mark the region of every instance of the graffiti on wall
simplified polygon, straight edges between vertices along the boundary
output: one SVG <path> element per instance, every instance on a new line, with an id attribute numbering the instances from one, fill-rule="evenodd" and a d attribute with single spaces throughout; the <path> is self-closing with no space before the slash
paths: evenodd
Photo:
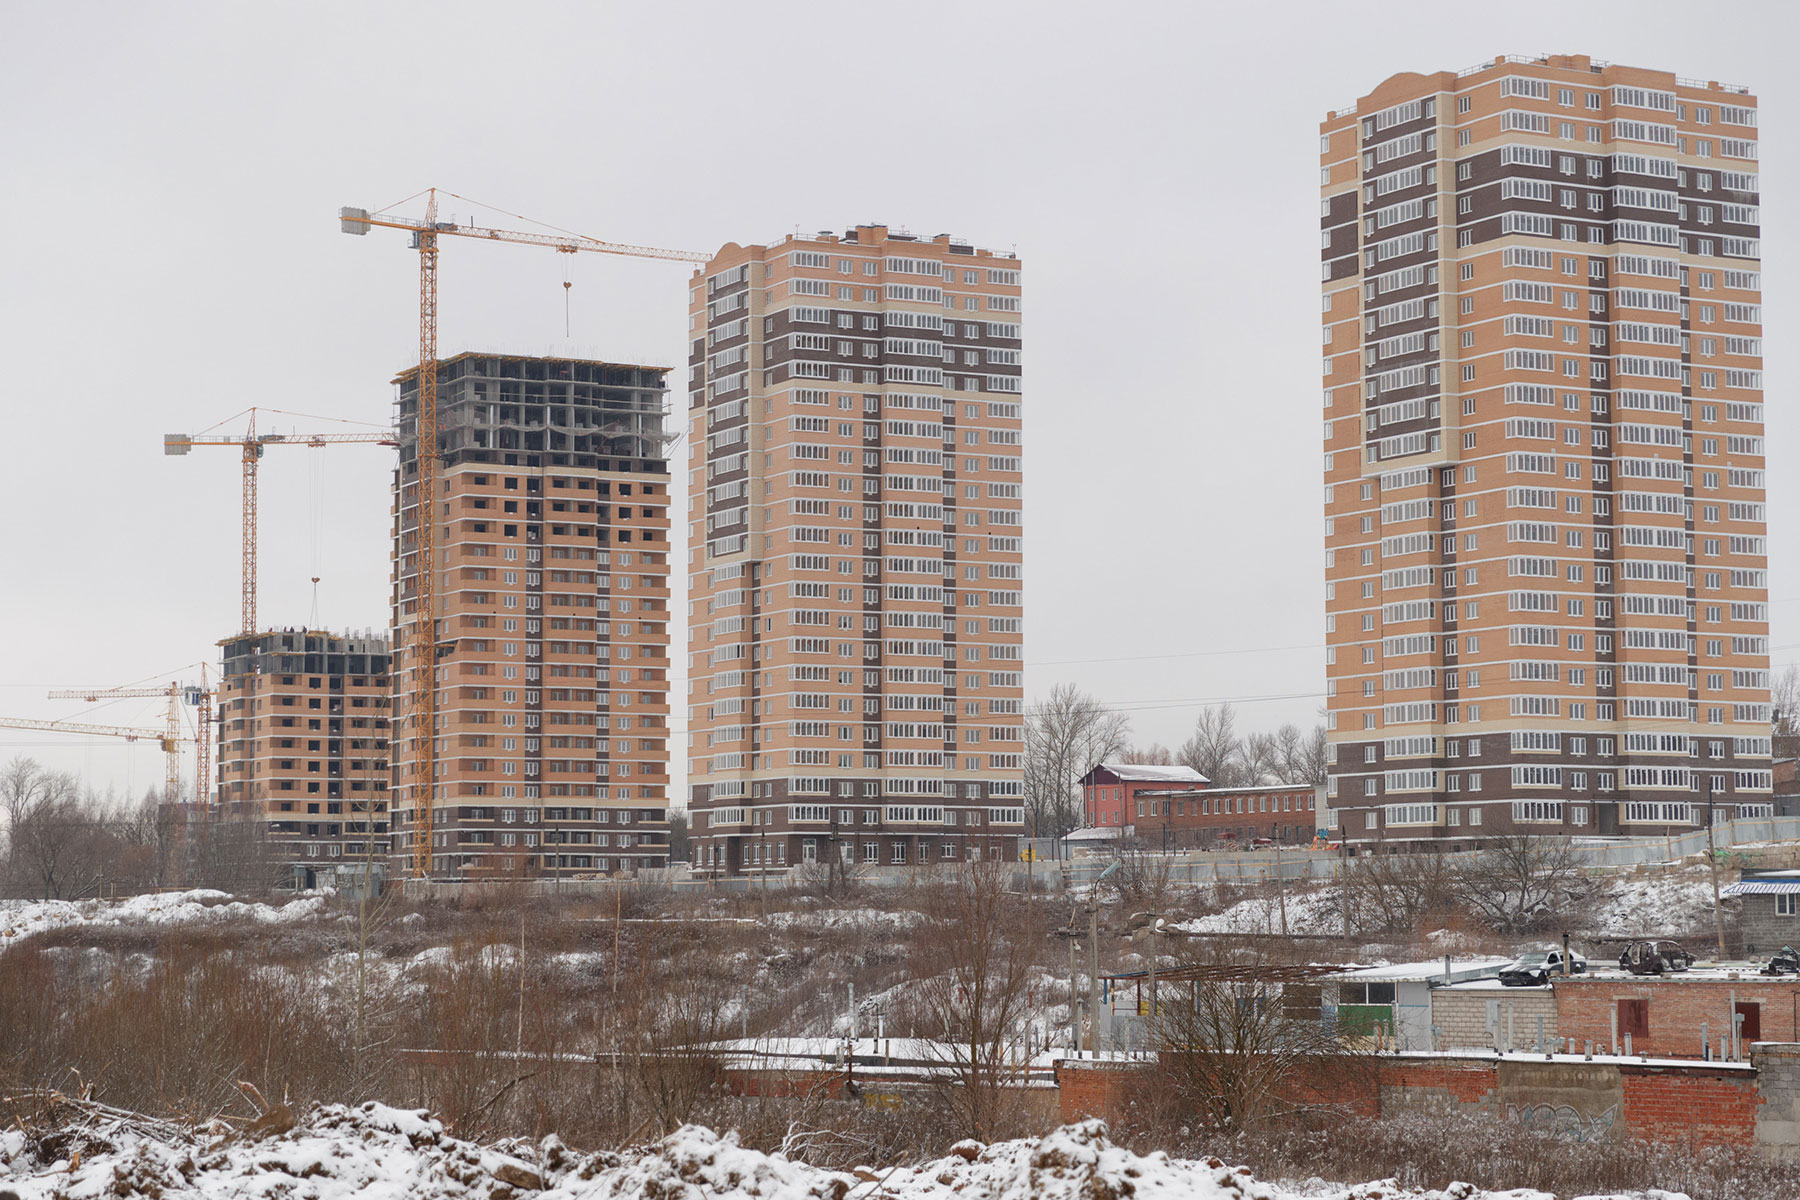
<path id="1" fill-rule="evenodd" d="M 1618 1106 L 1614 1105 L 1601 1112 L 1584 1113 L 1567 1104 L 1539 1103 L 1507 1106 L 1507 1118 L 1529 1131 L 1546 1134 L 1558 1140 L 1582 1143 L 1605 1140 L 1609 1136 L 1618 1115 Z"/>

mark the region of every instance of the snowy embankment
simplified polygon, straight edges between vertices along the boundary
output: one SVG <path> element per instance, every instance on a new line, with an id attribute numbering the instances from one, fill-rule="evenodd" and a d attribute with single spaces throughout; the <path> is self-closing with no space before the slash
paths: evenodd
<path id="1" fill-rule="evenodd" d="M 1128 1196 L 1148 1200 L 1481 1200 L 1551 1200 L 1535 1191 L 1483 1192 L 1462 1183 L 1432 1193 L 1403 1190 L 1388 1181 L 1345 1187 L 1310 1181 L 1298 1190 L 1262 1182 L 1215 1159 L 1179 1160 L 1159 1153 L 1143 1157 L 1109 1143 L 1099 1122 L 1067 1126 L 1044 1137 L 993 1144 L 961 1143 L 947 1157 L 920 1166 L 833 1172 L 739 1146 L 735 1138 L 691 1125 L 660 1141 L 622 1153 L 576 1154 L 553 1137 L 489 1148 L 455 1139 L 425 1114 L 370 1103 L 359 1108 L 319 1107 L 297 1123 L 277 1109 L 248 1130 L 227 1134 L 190 1134 L 169 1126 L 87 1109 L 77 1125 L 38 1139 L 17 1128 L 0 1132 L 0 1195 L 11 1189 L 24 1200 L 100 1200 L 104 1197 L 149 1196 L 165 1200 L 228 1200 L 275 1197 L 291 1200 L 436 1200 L 447 1197 L 475 1200 L 628 1200 L 946 1200 L 954 1196 L 989 1200 L 1071 1200 Z"/>
<path id="2" fill-rule="evenodd" d="M 271 925 L 307 919 L 320 915 L 329 901 L 322 895 L 306 895 L 279 906 L 235 901 L 227 892 L 200 889 L 187 891 L 140 895 L 117 901 L 90 900 L 79 901 L 0 902 L 0 950 L 34 935 L 69 926 L 109 927 L 244 923 L 254 925 Z"/>
<path id="3" fill-rule="evenodd" d="M 1674 936 L 1710 927 L 1712 920 L 1711 875 L 1705 867 L 1686 867 L 1645 874 L 1622 873 L 1597 879 L 1598 893 L 1568 916 L 1570 929 L 1599 936 Z M 1345 914 L 1335 885 L 1292 884 L 1285 897 L 1285 926 L 1283 920 L 1283 898 L 1278 894 L 1260 894 L 1244 898 L 1218 912 L 1170 925 L 1172 931 L 1189 933 L 1269 934 L 1285 929 L 1295 935 L 1334 936 L 1342 934 Z"/>

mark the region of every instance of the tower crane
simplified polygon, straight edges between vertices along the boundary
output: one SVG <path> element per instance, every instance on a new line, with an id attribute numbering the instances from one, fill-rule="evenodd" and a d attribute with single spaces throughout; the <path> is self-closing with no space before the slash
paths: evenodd
<path id="1" fill-rule="evenodd" d="M 413 821 L 413 874 L 420 879 L 429 876 L 436 770 L 438 625 L 435 580 L 435 505 L 440 454 L 438 443 L 437 364 L 439 237 L 450 236 L 545 247 L 561 253 L 589 252 L 701 264 L 711 261 L 708 254 L 611 242 L 566 231 L 539 233 L 438 221 L 438 188 L 427 189 L 424 216 L 413 218 L 349 207 L 339 208 L 340 232 L 361 236 L 374 227 L 408 230 L 419 257 L 419 374 L 418 383 L 415 605 L 415 634 L 408 649 L 410 694 L 408 720 L 417 749 L 412 781 Z M 400 630 L 396 627 L 396 669 L 398 664 Z M 429 656 L 420 648 L 428 642 L 432 648 Z"/>
<path id="2" fill-rule="evenodd" d="M 0 728 L 5 728 L 86 735 L 119 737 L 129 741 L 157 741 L 165 756 L 166 770 L 165 799 L 172 803 L 180 796 L 180 746 L 178 705 L 180 690 L 173 692 L 171 727 L 161 730 L 149 728 L 106 725 L 57 720 L 0 717 Z M 116 694 L 159 695 L 169 694 L 163 689 L 132 689 L 119 693 L 93 693 L 71 692 L 65 694 L 75 697 L 93 695 L 103 698 Z"/>
<path id="3" fill-rule="evenodd" d="M 249 418 L 246 432 L 242 434 L 167 434 L 164 438 L 164 454 L 170 456 L 186 456 L 195 446 L 235 446 L 242 450 L 242 532 L 241 634 L 249 636 L 257 633 L 258 560 L 258 466 L 265 449 L 273 444 L 315 447 L 344 444 L 371 444 L 398 446 L 398 437 L 392 430 L 361 433 L 257 433 L 257 408 L 248 409 Z"/>

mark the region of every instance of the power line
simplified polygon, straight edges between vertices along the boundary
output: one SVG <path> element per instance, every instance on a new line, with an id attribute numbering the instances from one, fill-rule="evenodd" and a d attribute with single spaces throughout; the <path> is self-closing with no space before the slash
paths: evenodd
<path id="1" fill-rule="evenodd" d="M 1254 653 L 1271 653 L 1325 648 L 1325 642 L 1280 646 L 1248 647 L 1231 649 L 1130 656 L 1120 656 L 1067 660 L 1036 661 L 1026 662 L 1028 667 L 1040 667 L 1110 662 L 1144 661 Z"/>

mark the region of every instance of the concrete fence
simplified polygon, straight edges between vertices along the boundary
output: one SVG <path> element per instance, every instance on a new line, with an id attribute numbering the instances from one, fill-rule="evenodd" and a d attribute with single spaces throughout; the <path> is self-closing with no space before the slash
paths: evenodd
<path id="1" fill-rule="evenodd" d="M 1132 854 L 1129 869 L 1167 870 L 1170 883 L 1181 886 L 1245 885 L 1337 879 L 1345 861 L 1341 850 L 1269 849 L 1240 853 L 1201 851 Z M 776 871 L 722 879 L 695 878 L 681 867 L 645 870 L 630 876 L 590 880 L 542 879 L 503 884 L 405 883 L 408 892 L 438 899 L 466 895 L 472 887 L 505 887 L 533 896 L 606 896 L 619 886 L 753 893 L 765 888 L 773 892 L 797 886 L 793 875 Z M 1708 831 L 1703 828 L 1668 837 L 1576 842 L 1574 849 L 1594 868 L 1616 868 L 1672 862 L 1707 851 Z M 1116 861 L 1105 855 L 1053 860 L 1041 849 L 1039 862 L 1013 864 L 1013 885 L 1019 889 L 1052 890 L 1095 883 Z M 1800 841 L 1800 816 L 1720 821 L 1713 829 L 1713 844 L 1721 850 L 1766 843 Z M 940 866 L 857 865 L 853 877 L 860 884 L 882 887 L 917 886 L 928 882 L 944 869 Z M 1471 859 L 1475 851 L 1445 855 L 1452 859 Z"/>

